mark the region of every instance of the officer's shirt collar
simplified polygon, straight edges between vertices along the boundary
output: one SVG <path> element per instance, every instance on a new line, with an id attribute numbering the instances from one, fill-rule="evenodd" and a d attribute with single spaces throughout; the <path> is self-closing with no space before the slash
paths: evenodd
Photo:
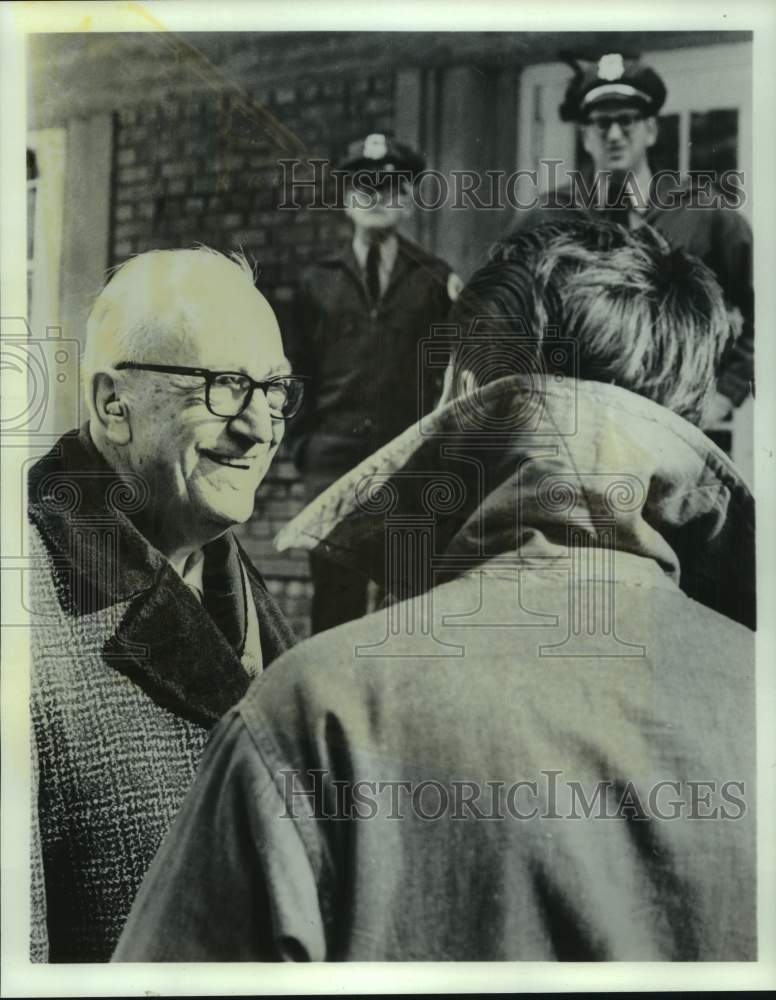
<path id="1" fill-rule="evenodd" d="M 381 289 L 384 293 L 395 264 L 399 243 L 397 235 L 392 231 L 382 240 L 378 244 L 380 251 L 380 262 L 379 269 Z M 361 233 L 356 233 L 353 238 L 352 249 L 357 262 L 362 271 L 366 270 L 367 257 L 370 245 L 370 241 Z"/>

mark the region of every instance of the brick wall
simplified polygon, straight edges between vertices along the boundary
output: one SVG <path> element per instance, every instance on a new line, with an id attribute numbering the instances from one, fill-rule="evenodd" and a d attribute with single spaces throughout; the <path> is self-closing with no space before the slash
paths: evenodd
<path id="1" fill-rule="evenodd" d="M 178 92 L 120 110 L 116 117 L 112 203 L 111 264 L 119 264 L 131 255 L 151 249 L 189 246 L 198 241 L 224 252 L 240 248 L 258 264 L 258 286 L 274 306 L 282 327 L 288 326 L 299 273 L 317 255 L 330 252 L 349 232 L 345 219 L 336 211 L 283 211 L 276 209 L 283 195 L 278 157 L 290 155 L 288 149 L 279 151 L 277 123 L 290 134 L 292 142 L 312 156 L 338 157 L 350 139 L 374 131 L 390 131 L 393 123 L 393 73 L 294 81 L 260 94 L 229 90 L 183 95 Z M 307 635 L 311 591 L 305 552 L 276 553 L 271 541 L 277 530 L 303 507 L 303 488 L 288 457 L 282 449 L 258 495 L 254 519 L 240 531 L 245 545 L 300 634 Z"/>

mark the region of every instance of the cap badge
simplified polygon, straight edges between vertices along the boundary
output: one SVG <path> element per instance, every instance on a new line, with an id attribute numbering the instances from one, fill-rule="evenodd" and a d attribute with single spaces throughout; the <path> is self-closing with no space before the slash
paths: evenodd
<path id="1" fill-rule="evenodd" d="M 598 62 L 597 73 L 598 78 L 609 81 L 613 81 L 621 78 L 625 72 L 625 67 L 622 55 L 620 53 L 603 55 Z"/>
<path id="2" fill-rule="evenodd" d="M 385 134 L 371 134 L 366 137 L 363 146 L 363 155 L 365 158 L 379 160 L 388 154 L 387 146 Z"/>

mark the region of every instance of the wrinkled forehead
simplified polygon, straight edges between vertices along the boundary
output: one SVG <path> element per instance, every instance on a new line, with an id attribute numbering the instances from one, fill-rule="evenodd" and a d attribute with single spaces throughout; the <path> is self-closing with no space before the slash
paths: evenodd
<path id="1" fill-rule="evenodd" d="M 230 289 L 219 287 L 199 290 L 191 299 L 181 305 L 182 326 L 185 333 L 185 348 L 191 360 L 186 362 L 204 367 L 246 371 L 256 376 L 271 367 L 277 366 L 284 358 L 281 336 L 275 315 L 265 298 L 256 290 L 244 285 Z"/>
<path id="2" fill-rule="evenodd" d="M 127 309 L 149 332 L 144 353 L 152 352 L 157 363 L 186 365 L 261 372 L 283 361 L 283 349 L 276 317 L 268 302 L 252 283 L 251 277 L 236 264 L 225 258 L 199 252 L 181 251 L 167 255 L 151 255 L 126 276 L 125 300 Z"/>

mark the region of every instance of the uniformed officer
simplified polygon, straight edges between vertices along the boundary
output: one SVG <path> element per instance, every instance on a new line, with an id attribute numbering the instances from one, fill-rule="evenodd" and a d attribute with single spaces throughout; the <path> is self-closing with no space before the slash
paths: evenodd
<path id="1" fill-rule="evenodd" d="M 353 142 L 338 167 L 345 179 L 344 206 L 353 227 L 353 239 L 336 254 L 319 261 L 304 274 L 300 291 L 291 352 L 295 370 L 308 375 L 305 409 L 291 429 L 293 451 L 309 500 L 432 408 L 441 388 L 438 369 L 429 369 L 421 363 L 421 342 L 430 336 L 431 327 L 444 321 L 461 284 L 449 265 L 398 233 L 398 226 L 412 211 L 412 183 L 425 166 L 421 157 L 405 145 L 381 133 Z M 310 556 L 313 583 L 312 630 L 317 632 L 365 614 L 367 607 L 367 584 L 317 556 Z"/>
<path id="2" fill-rule="evenodd" d="M 552 219 L 605 216 L 630 228 L 647 223 L 659 231 L 672 246 L 683 248 L 703 260 L 714 272 L 724 292 L 731 316 L 731 332 L 740 333 L 724 355 L 718 374 L 717 392 L 709 413 L 712 424 L 723 419 L 748 396 L 753 387 L 752 231 L 741 213 L 722 204 L 711 204 L 689 188 L 669 190 L 650 170 L 648 154 L 658 137 L 657 115 L 667 98 L 666 85 L 654 70 L 621 53 L 607 53 L 592 62 L 564 55 L 575 71 L 559 110 L 562 120 L 579 124 L 583 145 L 591 158 L 600 186 L 588 185 L 586 194 L 584 186 L 573 184 L 550 193 L 547 204 L 522 214 L 517 223 L 518 230 Z"/>

